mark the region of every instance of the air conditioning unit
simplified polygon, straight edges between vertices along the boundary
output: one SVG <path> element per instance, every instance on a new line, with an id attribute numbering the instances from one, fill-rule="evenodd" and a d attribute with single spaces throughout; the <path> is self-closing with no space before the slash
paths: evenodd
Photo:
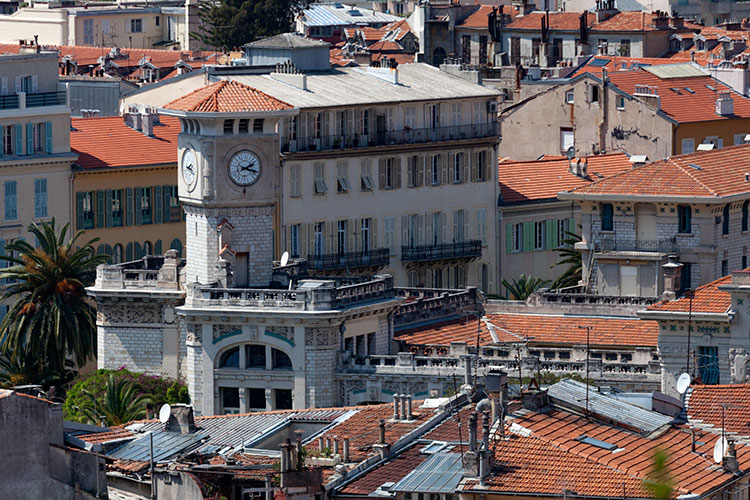
<path id="1" fill-rule="evenodd" d="M 486 107 L 488 115 L 490 113 L 497 113 L 497 102 L 495 101 L 488 101 Z"/>

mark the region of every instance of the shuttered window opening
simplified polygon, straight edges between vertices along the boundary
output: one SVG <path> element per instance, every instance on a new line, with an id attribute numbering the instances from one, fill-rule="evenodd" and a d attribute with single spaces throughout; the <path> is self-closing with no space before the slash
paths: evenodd
<path id="1" fill-rule="evenodd" d="M 433 155 L 430 160 L 430 181 L 431 185 L 436 186 L 440 185 L 440 155 Z"/>
<path id="2" fill-rule="evenodd" d="M 48 215 L 48 206 L 47 202 L 48 198 L 47 193 L 47 178 L 34 179 L 35 190 L 34 195 L 34 216 L 38 218 L 47 217 Z"/>
<path id="3" fill-rule="evenodd" d="M 15 151 L 14 144 L 14 134 L 15 126 L 11 125 L 2 127 L 2 155 L 13 155 Z"/>
<path id="4" fill-rule="evenodd" d="M 94 214 L 94 202 L 95 194 L 92 190 L 85 192 L 76 192 L 76 223 L 77 229 L 92 229 L 94 226 L 95 215 Z"/>
<path id="5" fill-rule="evenodd" d="M 17 201 L 17 181 L 5 181 L 4 186 L 4 216 L 6 221 L 18 220 Z"/>
<path id="6" fill-rule="evenodd" d="M 372 176 L 371 168 L 371 164 L 369 160 L 364 160 L 361 166 L 361 191 L 370 191 L 374 190 L 375 186 Z"/>
<path id="7" fill-rule="evenodd" d="M 327 191 L 327 186 L 325 181 L 324 172 L 324 164 L 320 163 L 316 163 L 314 166 L 314 194 L 325 194 Z"/>

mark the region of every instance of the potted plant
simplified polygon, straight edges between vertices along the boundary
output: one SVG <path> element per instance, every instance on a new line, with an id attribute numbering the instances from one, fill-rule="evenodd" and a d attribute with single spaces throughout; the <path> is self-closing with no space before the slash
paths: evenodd
<path id="1" fill-rule="evenodd" d="M 340 149 L 342 142 L 342 138 L 340 137 L 335 137 L 332 143 L 333 150 L 334 149 Z"/>

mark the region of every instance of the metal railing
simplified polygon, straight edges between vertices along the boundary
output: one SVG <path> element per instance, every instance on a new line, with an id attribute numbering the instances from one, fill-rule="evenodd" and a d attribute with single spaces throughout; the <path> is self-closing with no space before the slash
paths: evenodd
<path id="1" fill-rule="evenodd" d="M 4 96 L 0 96 L 0 109 L 15 109 L 19 108 L 19 100 L 18 95 L 6 95 Z"/>
<path id="2" fill-rule="evenodd" d="M 67 100 L 65 91 L 57 91 L 55 92 L 51 92 L 28 94 L 26 96 L 26 107 L 35 107 L 59 105 L 65 105 Z"/>
<path id="3" fill-rule="evenodd" d="M 678 250 L 676 238 L 671 238 L 655 240 L 629 239 L 625 239 L 612 236 L 603 236 L 598 246 L 598 250 L 602 252 L 627 251 L 661 252 L 666 253 L 673 252 Z"/>
<path id="4" fill-rule="evenodd" d="M 319 151 L 337 149 L 346 149 L 392 145 L 414 144 L 430 142 L 497 137 L 499 133 L 499 126 L 497 122 L 451 126 L 429 128 L 405 128 L 401 130 L 374 132 L 366 134 L 352 134 L 324 135 L 317 137 L 299 137 L 295 140 L 286 140 L 282 145 L 282 152 Z"/>
<path id="5" fill-rule="evenodd" d="M 402 261 L 416 262 L 438 260 L 468 258 L 477 258 L 482 256 L 482 244 L 481 240 L 468 240 L 466 241 L 444 244 L 409 246 L 402 246 L 401 253 L 401 257 Z"/>
<path id="6" fill-rule="evenodd" d="M 308 268 L 314 270 L 329 270 L 353 268 L 364 267 L 384 267 L 388 265 L 390 261 L 390 252 L 388 248 L 377 248 L 363 252 L 352 252 L 324 254 L 316 255 L 314 254 L 308 255 L 307 262 Z"/>

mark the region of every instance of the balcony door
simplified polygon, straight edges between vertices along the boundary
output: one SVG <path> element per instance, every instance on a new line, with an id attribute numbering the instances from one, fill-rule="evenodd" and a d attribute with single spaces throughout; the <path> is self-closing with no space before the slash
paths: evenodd
<path id="1" fill-rule="evenodd" d="M 636 229 L 637 233 L 638 249 L 648 250 L 650 247 L 655 245 L 657 239 L 656 207 L 652 204 L 636 204 Z"/>
<path id="2" fill-rule="evenodd" d="M 244 288 L 248 286 L 248 253 L 237 253 L 235 257 L 234 275 L 235 281 L 235 287 L 240 288 Z"/>

